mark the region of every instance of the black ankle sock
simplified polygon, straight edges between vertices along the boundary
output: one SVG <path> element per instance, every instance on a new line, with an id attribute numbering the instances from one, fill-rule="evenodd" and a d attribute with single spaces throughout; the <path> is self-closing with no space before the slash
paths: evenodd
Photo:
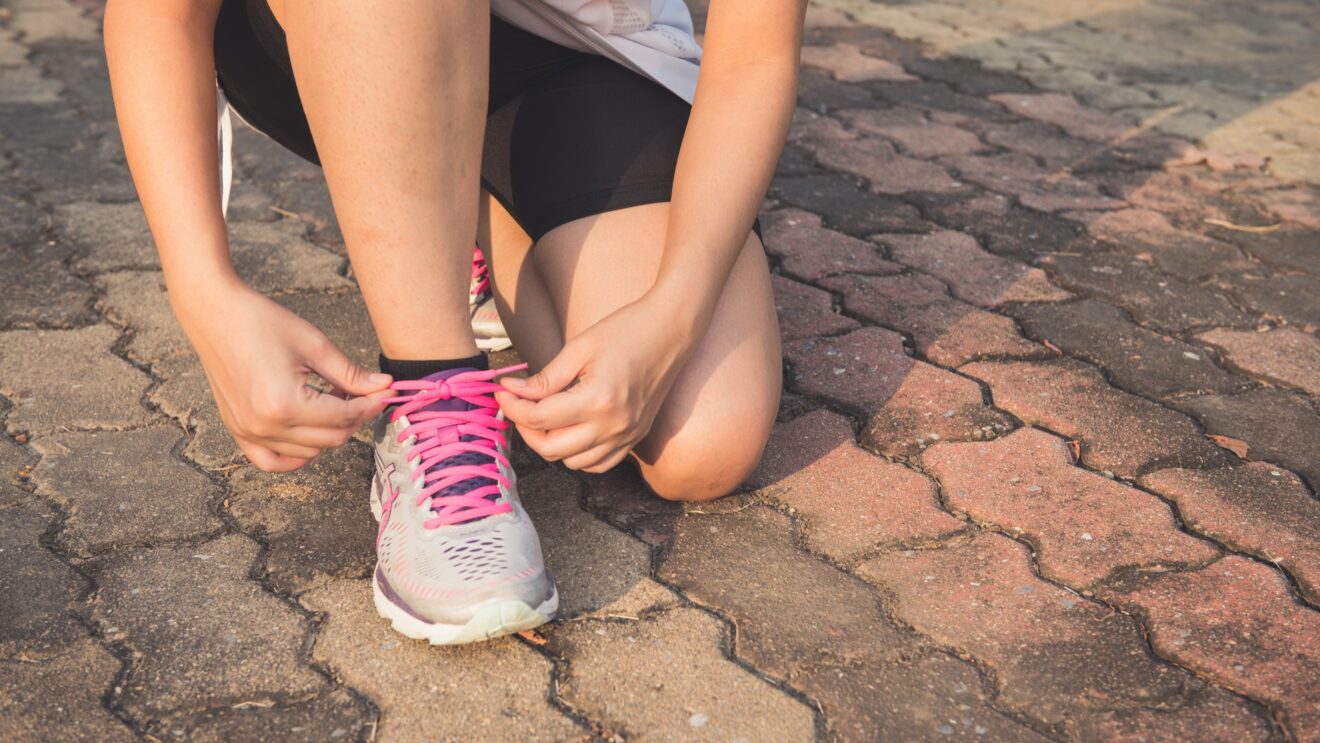
<path id="1" fill-rule="evenodd" d="M 462 368 L 470 368 L 484 370 L 489 369 L 489 363 L 486 356 L 480 353 L 470 357 L 455 359 L 429 360 L 391 360 L 382 353 L 379 357 L 379 365 L 381 371 L 392 376 L 396 380 L 416 380 L 438 372 Z"/>

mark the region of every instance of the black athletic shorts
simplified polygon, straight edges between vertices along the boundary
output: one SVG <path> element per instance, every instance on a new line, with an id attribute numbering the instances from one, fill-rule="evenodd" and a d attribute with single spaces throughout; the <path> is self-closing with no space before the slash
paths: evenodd
<path id="1" fill-rule="evenodd" d="M 535 240 L 566 222 L 612 210 L 670 200 L 678 153 L 690 110 L 689 104 L 659 84 L 601 56 L 573 50 L 537 36 L 491 16 L 489 108 L 481 176 L 482 184 Z M 284 35 L 265 0 L 223 0 L 215 34 L 215 58 L 219 83 L 234 110 L 251 125 L 301 157 L 320 164 L 296 88 Z"/>

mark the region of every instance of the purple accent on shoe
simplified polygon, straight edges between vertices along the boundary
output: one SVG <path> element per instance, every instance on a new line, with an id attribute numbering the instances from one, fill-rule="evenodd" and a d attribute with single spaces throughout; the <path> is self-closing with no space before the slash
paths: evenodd
<path id="1" fill-rule="evenodd" d="M 429 619 L 425 618 L 406 603 L 392 587 L 388 582 L 382 570 L 377 566 L 375 574 L 377 584 L 384 596 L 393 604 L 404 611 L 411 616 L 423 622 L 432 623 Z"/>

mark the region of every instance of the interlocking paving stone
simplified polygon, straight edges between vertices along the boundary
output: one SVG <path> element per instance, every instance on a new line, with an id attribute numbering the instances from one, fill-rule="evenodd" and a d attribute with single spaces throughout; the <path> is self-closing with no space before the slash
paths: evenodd
<path id="1" fill-rule="evenodd" d="M 0 392 L 16 404 L 8 417 L 8 429 L 37 433 L 72 428 L 118 428 L 139 425 L 150 421 L 152 415 L 139 403 L 150 381 L 145 375 L 110 353 L 110 348 L 119 336 L 119 332 L 105 324 L 73 330 L 19 330 L 0 333 Z"/>
<path id="2" fill-rule="evenodd" d="M 1205 563 L 1220 554 L 1212 545 L 1179 532 L 1170 508 L 1158 498 L 1074 466 L 1064 441 L 1037 429 L 1023 428 L 991 443 L 938 444 L 922 454 L 922 463 L 941 483 L 949 508 L 967 514 L 977 523 L 990 523 L 1026 538 L 1038 546 L 1037 560 L 1042 574 L 1072 586 L 1087 586 L 1123 567 L 1151 568 Z"/>
<path id="3" fill-rule="evenodd" d="M 801 51 L 802 63 L 827 70 L 837 80 L 848 82 L 860 82 L 876 80 L 893 81 L 912 81 L 917 79 L 904 72 L 901 66 L 887 60 L 867 55 L 854 45 L 842 43 L 838 43 L 827 46 L 819 45 L 804 45 Z"/>
<path id="4" fill-rule="evenodd" d="M 4 244 L 25 252 L 39 242 L 44 242 L 42 236 L 46 226 L 47 218 L 43 210 L 26 198 L 22 198 L 6 193 L 0 193 L 0 244 Z M 6 177 L 4 189 L 16 186 L 14 182 Z"/>
<path id="5" fill-rule="evenodd" d="M 340 577 L 368 577 L 375 560 L 374 542 L 377 530 L 368 505 L 373 464 L 370 448 L 360 442 L 351 442 L 343 447 L 327 451 L 304 467 L 287 474 L 268 474 L 247 466 L 231 475 L 227 508 L 243 528 L 259 535 L 268 546 L 264 567 L 272 587 L 281 592 L 295 595 Z"/>
<path id="6" fill-rule="evenodd" d="M 1083 740 L 1131 741 L 1269 741 L 1278 739 L 1270 723 L 1267 710 L 1231 693 L 1215 687 L 1208 687 L 1189 695 L 1187 701 L 1165 708 L 1149 708 L 1116 710 L 1080 721 L 1077 727 L 1077 737 Z"/>
<path id="7" fill-rule="evenodd" d="M 551 705 L 551 662 L 527 645 L 509 637 L 470 645 L 435 646 L 401 637 L 377 614 L 373 606 L 370 581 L 342 579 L 304 595 L 302 601 L 313 610 L 326 613 L 313 649 L 314 660 L 330 667 L 344 682 L 372 700 L 381 711 L 376 733 L 382 741 L 426 740 L 443 730 L 444 737 L 457 740 L 577 740 L 587 732 Z"/>
<path id="8" fill-rule="evenodd" d="M 1111 305 L 1088 299 L 1073 303 L 1033 304 L 1009 310 L 1030 338 L 1049 341 L 1068 355 L 1096 364 L 1122 389 L 1149 397 L 1160 398 L 1181 392 L 1237 392 L 1251 385 L 1249 380 L 1227 372 L 1215 365 L 1204 349 L 1135 325 L 1123 311 Z"/>
<path id="9" fill-rule="evenodd" d="M 311 243 L 305 235 L 306 226 L 296 220 L 282 219 L 274 222 L 239 222 L 230 224 L 229 229 L 234 264 L 240 275 L 255 288 L 262 291 L 274 291 L 331 290 L 351 287 L 353 283 L 339 274 L 344 259 Z"/>
<path id="10" fill-rule="evenodd" d="M 879 599 L 865 584 L 800 551 L 793 543 L 790 519 L 766 508 L 752 507 L 720 515 L 686 515 L 677 521 L 671 547 L 658 569 L 659 579 L 682 590 L 687 596 L 729 618 L 736 628 L 734 653 L 757 669 L 788 680 L 819 663 L 870 663 L 901 658 L 919 642 L 886 622 Z"/>
<path id="11" fill-rule="evenodd" d="M 1097 141 L 1106 141 L 1126 132 L 1131 126 L 1123 120 L 1082 106 L 1071 96 L 1054 93 L 999 93 L 990 95 L 989 99 L 998 103 L 1019 115 L 1058 126 L 1074 136 Z"/>
<path id="12" fill-rule="evenodd" d="M 1060 216 L 1021 207 L 1002 195 L 982 192 L 968 197 L 950 198 L 936 195 L 923 205 L 923 211 L 929 218 L 945 227 L 973 234 L 987 250 L 998 255 L 1032 263 L 1041 255 L 1052 252 L 1075 252 L 1088 253 L 1094 250 L 1093 241 L 1080 224 Z"/>
<path id="13" fill-rule="evenodd" d="M 32 476 L 40 494 L 51 496 L 68 514 L 55 539 L 61 549 L 83 557 L 103 551 L 194 538 L 219 529 L 221 524 L 208 508 L 221 490 L 205 476 L 170 455 L 183 434 L 175 425 L 156 425 L 140 429 L 118 432 L 63 433 L 35 439 L 32 445 L 44 456 Z"/>
<path id="14" fill-rule="evenodd" d="M 1289 224 L 1270 232 L 1260 233 L 1243 232 L 1219 227 L 1211 227 L 1211 233 L 1221 239 L 1238 245 L 1249 254 L 1266 263 L 1283 268 L 1305 271 L 1313 275 L 1320 275 L 1320 251 L 1317 247 L 1316 230 L 1300 228 Z"/>
<path id="15" fill-rule="evenodd" d="M 150 363 L 188 351 L 190 347 L 188 339 L 172 312 L 162 275 L 158 272 L 124 271 L 99 275 L 95 282 L 102 288 L 103 295 L 96 305 L 112 321 L 129 329 L 131 337 L 126 347 L 127 354 L 136 361 Z"/>
<path id="16" fill-rule="evenodd" d="M 0 290 L 6 299 L 0 306 L 0 327 L 70 327 L 88 323 L 93 318 L 89 308 L 93 294 L 92 287 L 66 270 L 48 249 L 20 252 L 0 243 Z"/>
<path id="17" fill-rule="evenodd" d="M 37 70 L 29 67 L 0 67 L 0 104 L 8 106 L 18 104 L 46 104 L 58 102 L 61 86 L 55 81 L 48 79 Z"/>
<path id="18" fill-rule="evenodd" d="M 771 279 L 781 338 L 784 342 L 821 335 L 831 335 L 860 327 L 857 321 L 839 314 L 833 307 L 832 297 L 826 291 L 773 274 Z"/>
<path id="19" fill-rule="evenodd" d="M 946 155 L 968 154 L 987 150 L 986 146 L 971 132 L 944 124 L 932 123 L 919 109 L 899 107 L 888 109 L 844 109 L 837 114 L 855 130 L 884 138 L 897 143 L 902 150 L 913 157 L 924 158 Z"/>
<path id="20" fill-rule="evenodd" d="M 793 276 L 806 281 L 814 281 L 829 275 L 843 272 L 884 275 L 901 272 L 902 267 L 884 259 L 880 250 L 876 245 L 824 227 L 819 216 L 801 209 L 787 208 L 772 211 L 762 217 L 768 252 L 779 258 L 784 271 Z"/>
<path id="21" fill-rule="evenodd" d="M 640 622 L 582 621 L 558 626 L 550 633 L 550 650 L 569 660 L 558 687 L 562 698 L 611 733 L 631 739 L 688 740 L 815 740 L 814 714 L 808 706 L 773 687 L 725 657 L 723 626 L 703 611 L 681 607 Z"/>
<path id="22" fill-rule="evenodd" d="M 1175 502 L 1182 518 L 1190 527 L 1242 551 L 1256 555 L 1285 569 L 1295 577 L 1303 593 L 1311 602 L 1320 605 L 1320 504 L 1296 475 L 1270 463 L 1252 462 L 1236 468 L 1206 471 L 1169 469 L 1147 475 L 1141 479 L 1141 484 Z"/>
<path id="23" fill-rule="evenodd" d="M 311 241 L 340 255 L 346 255 L 344 240 L 334 213 L 327 185 L 324 178 L 318 172 L 316 178 L 291 178 L 279 181 L 272 190 L 276 197 L 277 205 L 309 225 L 311 230 L 308 237 Z"/>
<path id="24" fill-rule="evenodd" d="M 75 269 L 84 272 L 100 272 L 124 269 L 158 268 L 159 263 L 152 238 L 140 203 L 114 203 L 76 202 L 57 206 L 54 210 L 54 226 L 57 233 L 84 249 L 85 255 L 75 262 Z"/>
<path id="25" fill-rule="evenodd" d="M 9 20 L 8 28 L 21 33 L 25 46 L 52 39 L 99 39 L 97 24 L 85 15 L 82 10 L 70 4 L 50 2 L 33 2 L 29 0 L 21 0 L 15 4 L 15 11 Z"/>
<path id="26" fill-rule="evenodd" d="M 295 220 L 282 219 L 274 222 L 229 222 L 228 229 L 235 267 L 244 280 L 260 291 L 348 288 L 352 283 L 338 274 L 343 259 L 312 244 L 305 237 L 305 225 Z M 58 208 L 56 214 L 57 228 L 87 252 L 74 264 L 79 271 L 103 272 L 127 269 L 153 269 L 159 267 L 159 260 L 139 204 L 74 203 Z"/>
<path id="27" fill-rule="evenodd" d="M 1266 332 L 1240 331 L 1218 328 L 1198 335 L 1198 339 L 1223 349 L 1228 361 L 1249 373 L 1297 387 L 1320 400 L 1320 339 L 1293 328 L 1282 328 Z"/>
<path id="28" fill-rule="evenodd" d="M 867 413 L 869 418 L 863 438 L 865 444 L 888 456 L 908 457 L 937 440 L 985 438 L 1012 428 L 1012 420 L 984 404 L 981 387 L 975 382 L 908 356 L 904 351 L 901 336 L 886 329 L 866 327 L 836 338 L 812 339 L 789 344 L 784 352 L 795 374 L 797 388 L 810 395 L 825 397 Z"/>
<path id="29" fill-rule="evenodd" d="M 85 39 L 63 39 L 46 41 L 32 45 L 31 61 L 61 83 L 63 102 L 74 106 L 87 122 L 88 133 L 108 133 L 112 135 L 109 146 L 120 155 L 111 160 L 125 170 L 114 111 L 103 40 L 95 36 Z"/>
<path id="30" fill-rule="evenodd" d="M 41 502 L 29 499 L 0 509 L 0 626 L 5 630 L 0 636 L 0 658 L 28 662 L 58 653 L 86 633 L 75 621 L 71 614 L 83 594 L 89 587 L 84 579 L 46 550 L 39 540 L 55 521 L 55 515 Z"/>
<path id="31" fill-rule="evenodd" d="M 962 92 L 977 95 L 994 93 L 1033 92 L 1034 88 L 1027 82 L 1018 76 L 988 69 L 972 61 L 955 57 L 936 56 L 917 59 L 905 63 L 906 67 L 923 78 L 943 82 Z"/>
<path id="32" fill-rule="evenodd" d="M 941 163 L 949 167 L 959 179 L 1005 195 L 1016 196 L 1024 206 L 1047 212 L 1066 210 L 1101 210 L 1121 207 L 1122 202 L 1103 195 L 1095 185 L 1062 172 L 1053 172 L 1041 166 L 1031 157 L 1017 152 L 991 155 L 965 155 L 942 158 Z"/>
<path id="33" fill-rule="evenodd" d="M 939 165 L 898 154 L 892 145 L 881 139 L 864 138 L 857 140 L 834 140 L 816 144 L 812 148 L 817 160 L 823 165 L 834 170 L 850 173 L 867 180 L 872 191 L 883 194 L 897 195 L 911 191 L 942 192 L 962 190 L 964 186 Z"/>
<path id="34" fill-rule="evenodd" d="M 1320 647 L 1320 614 L 1293 601 L 1286 581 L 1276 569 L 1232 554 L 1203 569 L 1188 573 L 1138 574 L 1112 588 L 1112 599 L 1143 614 L 1154 651 L 1196 672 L 1280 710 L 1286 724 L 1300 740 L 1315 740 L 1320 733 Z"/>
<path id="35" fill-rule="evenodd" d="M 921 81 L 916 83 L 874 84 L 870 87 L 880 97 L 892 103 L 915 105 L 933 113 L 933 118 L 944 123 L 960 123 L 970 118 L 1000 119 L 1004 120 L 1012 117 L 1003 108 L 984 99 L 956 92 L 950 86 L 936 82 Z"/>
<path id="36" fill-rule="evenodd" d="M 100 585 L 92 616 L 108 640 L 121 642 L 133 651 L 133 665 L 123 686 L 121 705 L 139 719 L 153 718 L 181 708 L 229 706 L 246 703 L 256 706 L 309 696 L 323 687 L 326 681 L 301 661 L 309 622 L 248 577 L 260 550 L 256 543 L 241 535 L 229 535 L 204 544 L 132 551 L 108 559 L 99 575 Z"/>
<path id="37" fill-rule="evenodd" d="M 905 741 L 1002 740 L 1041 742 L 1050 740 L 995 708 L 981 678 L 969 663 L 941 654 L 933 654 L 909 663 L 839 667 L 822 666 L 800 677 L 796 682 L 822 706 L 828 730 L 842 740 L 901 740 Z"/>
<path id="38" fill-rule="evenodd" d="M 989 383 L 995 405 L 1028 422 L 1081 441 L 1081 461 L 1089 467 L 1131 478 L 1154 466 L 1177 466 L 1204 467 L 1221 465 L 1226 461 L 1224 453 L 1201 434 L 1189 418 L 1157 404 L 1112 388 L 1094 367 L 1068 358 L 1041 362 L 978 362 L 961 367 L 960 371 Z"/>
<path id="39" fill-rule="evenodd" d="M 861 574 L 894 597 L 897 617 L 940 642 L 954 647 L 988 666 L 1000 683 L 999 703 L 1052 725 L 1069 726 L 1079 721 L 1122 708 L 1161 708 L 1178 701 L 1183 694 L 1201 687 L 1191 675 L 1151 659 L 1137 624 L 1132 619 L 1037 578 L 1030 569 L 1027 549 L 1004 536 L 984 533 L 941 549 L 886 553 L 860 566 Z"/>
<path id="40" fill-rule="evenodd" d="M 1043 357 L 1049 353 L 1046 348 L 1022 338 L 1009 318 L 989 312 L 950 297 L 943 283 L 930 276 L 907 274 L 887 277 L 841 276 L 821 280 L 821 286 L 842 293 L 847 311 L 869 321 L 912 335 L 918 352 L 934 363 L 955 367 L 974 359 L 988 357 Z"/>
<path id="41" fill-rule="evenodd" d="M 649 491 L 638 474 L 630 468 L 619 467 L 601 475 L 589 478 L 583 506 L 590 512 L 604 519 L 615 527 L 630 533 L 652 546 L 664 545 L 672 540 L 674 525 L 684 511 L 680 504 L 659 498 Z"/>
<path id="42" fill-rule="evenodd" d="M 962 125 L 976 132 L 989 144 L 1039 158 L 1047 167 L 1056 168 L 1068 167 L 1075 163 L 1082 162 L 1099 148 L 1095 143 L 1068 136 L 1053 126 L 1033 121 L 994 122 L 972 121 Z"/>
<path id="43" fill-rule="evenodd" d="M 1042 257 L 1039 264 L 1059 283 L 1068 289 L 1084 294 L 1096 295 L 1129 311 L 1139 323 L 1160 331 L 1176 333 L 1203 326 L 1220 326 L 1251 327 L 1254 321 L 1236 308 L 1221 295 L 1156 271 L 1141 259 L 1116 255 L 1078 255 L 1056 254 Z"/>
<path id="44" fill-rule="evenodd" d="M 233 121 L 235 169 L 237 175 L 245 176 L 244 180 L 264 189 L 285 181 L 294 180 L 323 180 L 323 175 L 319 166 L 302 159 L 261 133 L 250 127 L 237 117 Z"/>
<path id="45" fill-rule="evenodd" d="M 32 148 L 15 153 L 16 168 L 15 173 L 18 177 L 31 182 L 38 188 L 41 199 L 52 204 L 91 201 L 128 202 L 136 198 L 136 192 L 127 170 L 122 163 L 111 162 L 98 155 L 97 143 L 84 143 L 73 149 Z"/>
<path id="46" fill-rule="evenodd" d="M 1320 281 L 1309 276 L 1293 274 L 1281 274 L 1269 275 L 1248 272 L 1216 277 L 1214 285 L 1237 299 L 1254 312 L 1291 324 L 1305 327 L 1313 331 L 1320 326 L 1320 303 L 1315 300 L 1320 294 Z M 1320 246 L 1320 237 L 1316 244 Z M 1320 248 L 1315 251 L 1320 255 Z"/>
<path id="47" fill-rule="evenodd" d="M 1009 302 L 1050 302 L 1070 298 L 1070 294 L 1051 285 L 1043 271 L 985 252 L 977 243 L 974 237 L 961 232 L 944 231 L 925 235 L 878 235 L 871 238 L 889 247 L 894 260 L 932 275 L 947 284 L 955 297 L 981 307 L 990 308 Z"/>
<path id="48" fill-rule="evenodd" d="M 1300 395 L 1281 390 L 1261 389 L 1230 396 L 1224 395 L 1179 398 L 1171 401 L 1172 405 L 1194 416 L 1205 426 L 1208 433 L 1236 438 L 1248 444 L 1247 459 L 1270 461 L 1293 470 L 1309 480 L 1313 492 L 1320 492 L 1320 460 L 1314 453 L 1320 450 L 1320 414 Z"/>
<path id="49" fill-rule="evenodd" d="M 1255 199 L 1272 212 L 1286 220 L 1296 223 L 1312 230 L 1320 230 L 1320 188 L 1291 187 L 1266 190 L 1254 195 Z"/>
<path id="50" fill-rule="evenodd" d="M 1252 269 L 1252 263 L 1234 246 L 1209 237 L 1175 228 L 1163 214 L 1147 209 L 1122 209 L 1102 214 L 1088 224 L 1088 231 L 1099 240 L 1112 244 L 1129 254 L 1149 254 L 1157 267 L 1176 276 L 1192 281 L 1210 274 L 1236 272 Z"/>
<path id="51" fill-rule="evenodd" d="M 112 684 L 121 664 L 109 652 L 90 639 L 83 639 L 69 646 L 62 655 L 40 663 L 0 660 L 0 738 L 10 741 L 62 741 L 85 740 L 111 743 L 138 740 L 129 728 L 102 706 L 102 699 Z"/>
<path id="52" fill-rule="evenodd" d="M 194 716 L 163 720 L 156 733 L 160 738 L 215 743 L 230 743 L 234 741 L 268 741 L 276 731 L 281 741 L 305 741 L 309 743 L 356 740 L 368 734 L 370 713 L 363 704 L 343 689 L 332 691 L 313 700 L 286 706 L 246 708 L 225 707 L 206 711 Z"/>
<path id="53" fill-rule="evenodd" d="M 811 145 L 834 140 L 852 140 L 858 138 L 858 134 L 848 128 L 838 119 L 806 108 L 799 107 L 794 110 L 787 142 L 807 148 Z"/>
<path id="54" fill-rule="evenodd" d="M 831 174 L 780 178 L 775 180 L 771 187 L 771 195 L 783 202 L 821 215 L 825 220 L 826 226 L 856 236 L 861 236 L 881 231 L 926 231 L 928 225 L 923 221 L 915 208 L 892 197 L 870 193 L 848 176 Z"/>
<path id="55" fill-rule="evenodd" d="M 795 513 L 796 525 L 812 548 L 837 560 L 846 561 L 882 544 L 919 544 L 937 539 L 966 526 L 940 508 L 934 484 L 916 472 L 866 452 L 854 443 L 851 424 L 843 417 L 824 410 L 808 413 L 786 424 L 776 425 L 760 465 L 747 482 Z"/>
<path id="56" fill-rule="evenodd" d="M 220 469 L 232 463 L 241 453 L 223 424 L 200 362 L 195 355 L 182 355 L 154 365 L 152 370 L 164 380 L 150 392 L 148 398 L 153 405 L 157 405 L 165 414 L 177 420 L 194 433 L 183 451 L 184 457 L 210 469 Z"/>
<path id="57" fill-rule="evenodd" d="M 638 598 L 633 592 L 650 590 L 650 548 L 643 543 L 611 527 L 583 510 L 578 504 L 583 490 L 580 481 L 562 469 L 547 468 L 519 479 L 518 488 L 524 505 L 537 527 L 547 568 L 554 577 L 560 596 L 560 617 L 567 617 L 597 611 Z"/>
<path id="58" fill-rule="evenodd" d="M 20 485 L 28 479 L 31 469 L 36 463 L 38 458 L 6 436 L 0 436 L 0 508 L 17 502 L 30 500 L 33 496 Z"/>
<path id="59" fill-rule="evenodd" d="M 1225 233 L 1229 231 L 1211 226 L 1206 219 L 1218 219 L 1232 224 L 1268 226 L 1278 221 L 1250 199 L 1231 191 L 1224 192 L 1225 184 L 1190 170 L 1176 169 L 1163 171 L 1117 172 L 1087 176 L 1091 180 L 1103 184 L 1106 190 L 1129 202 L 1135 207 L 1156 211 L 1163 215 L 1177 228 L 1194 232 L 1210 230 L 1211 236 L 1232 242 Z"/>
<path id="60" fill-rule="evenodd" d="M 798 100 L 800 105 L 822 113 L 832 109 L 874 106 L 880 102 L 863 86 L 835 81 L 828 71 L 810 67 L 803 67 L 800 71 L 798 93 Z"/>

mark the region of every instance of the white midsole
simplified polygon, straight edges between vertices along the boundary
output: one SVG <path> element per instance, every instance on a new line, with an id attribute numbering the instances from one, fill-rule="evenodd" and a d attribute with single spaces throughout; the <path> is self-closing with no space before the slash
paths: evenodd
<path id="1" fill-rule="evenodd" d="M 519 599 L 494 600 L 480 607 L 465 624 L 432 623 L 418 618 L 394 602 L 381 589 L 374 569 L 372 579 L 374 605 L 379 615 L 390 621 L 395 630 L 412 639 L 425 640 L 434 645 L 469 643 L 516 633 L 539 626 L 551 620 L 557 611 L 559 599 L 556 587 L 551 583 L 549 597 L 534 609 Z M 379 522 L 382 515 L 377 478 L 373 476 L 370 501 L 373 516 Z"/>

